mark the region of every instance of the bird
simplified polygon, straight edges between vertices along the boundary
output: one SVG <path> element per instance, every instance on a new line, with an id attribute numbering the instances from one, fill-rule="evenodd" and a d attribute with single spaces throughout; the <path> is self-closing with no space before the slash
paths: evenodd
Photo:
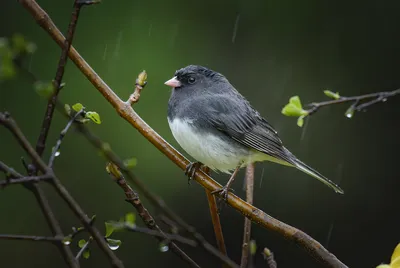
<path id="1" fill-rule="evenodd" d="M 191 162 L 186 168 L 186 174 L 191 178 L 197 170 L 203 166 L 207 166 L 214 171 L 231 174 L 227 184 L 212 194 L 219 193 L 226 200 L 231 186 L 239 169 L 255 162 L 270 161 L 278 164 L 295 168 L 315 178 L 331 188 L 337 193 L 343 194 L 344 192 L 339 186 L 317 171 L 301 161 L 283 145 L 278 133 L 268 121 L 262 117 L 258 111 L 252 107 L 248 100 L 236 90 L 224 75 L 206 67 L 198 65 L 190 65 L 176 71 L 173 77 L 164 83 L 173 89 L 168 102 L 167 118 L 172 135 L 179 144 L 190 156 L 198 162 Z"/>

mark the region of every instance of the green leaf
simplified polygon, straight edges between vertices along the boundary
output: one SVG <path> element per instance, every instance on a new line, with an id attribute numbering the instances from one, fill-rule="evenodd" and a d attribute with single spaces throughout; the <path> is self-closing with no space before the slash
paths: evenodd
<path id="1" fill-rule="evenodd" d="M 289 99 L 289 103 L 294 105 L 296 107 L 300 109 L 302 109 L 301 101 L 300 100 L 299 96 L 294 96 Z"/>
<path id="2" fill-rule="evenodd" d="M 303 115 L 304 116 L 300 116 L 297 121 L 297 125 L 300 127 L 302 127 L 304 123 L 304 120 L 305 116 Z"/>
<path id="3" fill-rule="evenodd" d="M 135 214 L 131 213 L 127 213 L 125 216 L 125 224 L 129 225 L 130 226 L 134 226 L 135 224 L 136 217 Z"/>
<path id="4" fill-rule="evenodd" d="M 338 92 L 335 93 L 329 90 L 325 90 L 323 91 L 325 95 L 336 100 L 341 98 L 340 97 L 340 96 Z"/>
<path id="5" fill-rule="evenodd" d="M 130 158 L 125 160 L 124 159 L 124 163 L 125 167 L 130 169 L 134 168 L 137 164 L 137 159 L 135 158 Z"/>
<path id="6" fill-rule="evenodd" d="M 81 111 L 84 107 L 81 103 L 75 103 L 72 107 L 73 110 L 77 112 Z"/>
<path id="7" fill-rule="evenodd" d="M 394 250 L 394 251 L 391 257 L 391 266 L 394 268 L 399 268 L 400 266 L 400 243 L 399 243 Z"/>
<path id="8" fill-rule="evenodd" d="M 88 259 L 90 256 L 90 251 L 91 250 L 87 249 L 82 253 L 82 257 L 86 259 Z"/>
<path id="9" fill-rule="evenodd" d="M 297 117 L 303 115 L 307 115 L 308 113 L 307 111 L 302 108 L 301 102 L 299 97 L 298 96 L 294 96 L 290 98 L 289 103 L 284 106 L 281 112 L 285 115 L 288 116 L 295 116 Z"/>
<path id="10" fill-rule="evenodd" d="M 90 119 L 97 124 L 101 124 L 101 122 L 99 114 L 96 112 L 88 111 L 90 112 L 86 112 L 85 117 Z"/>
<path id="11" fill-rule="evenodd" d="M 79 240 L 78 244 L 79 248 L 81 248 L 86 244 L 86 240 L 84 239 L 80 239 L 82 240 Z"/>
<path id="12" fill-rule="evenodd" d="M 34 88 L 37 94 L 43 97 L 48 98 L 52 95 L 54 91 L 54 87 L 52 83 L 53 82 L 48 82 L 38 81 L 34 83 Z"/>
<path id="13" fill-rule="evenodd" d="M 113 250 L 117 250 L 120 246 L 122 243 L 122 241 L 120 240 L 111 239 L 107 238 L 107 242 L 110 249 Z"/>
<path id="14" fill-rule="evenodd" d="M 105 237 L 109 237 L 115 230 L 116 229 L 113 223 L 107 222 L 105 222 L 105 224 L 106 232 Z"/>

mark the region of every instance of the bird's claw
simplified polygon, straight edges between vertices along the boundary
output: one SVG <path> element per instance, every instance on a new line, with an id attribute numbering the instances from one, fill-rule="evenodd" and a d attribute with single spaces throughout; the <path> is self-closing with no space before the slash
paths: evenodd
<path id="1" fill-rule="evenodd" d="M 188 164 L 185 169 L 185 175 L 188 176 L 188 184 L 190 184 L 190 182 L 194 176 L 197 170 L 199 170 L 203 164 L 200 162 L 192 162 Z"/>
<path id="2" fill-rule="evenodd" d="M 212 191 L 211 194 L 216 195 L 214 194 L 218 194 L 225 200 L 223 201 L 227 201 L 229 191 L 230 192 L 232 192 L 233 194 L 234 190 L 230 188 L 229 189 L 226 185 L 221 188 L 217 190 Z"/>

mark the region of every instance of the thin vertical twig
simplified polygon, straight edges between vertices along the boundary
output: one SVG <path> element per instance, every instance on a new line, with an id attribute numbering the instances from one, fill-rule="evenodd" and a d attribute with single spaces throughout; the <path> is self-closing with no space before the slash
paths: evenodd
<path id="1" fill-rule="evenodd" d="M 246 268 L 248 264 L 249 260 L 249 255 L 250 251 L 249 246 L 251 235 L 251 220 L 245 217 L 244 222 L 244 232 L 243 236 L 242 253 L 240 268 Z M 246 184 L 246 201 L 250 204 L 254 203 L 253 202 L 254 180 L 254 174 L 255 168 L 254 163 L 247 165 L 245 176 Z"/>
<path id="2" fill-rule="evenodd" d="M 210 214 L 213 226 L 216 239 L 219 251 L 224 255 L 227 256 L 227 252 L 226 248 L 220 220 L 217 202 L 215 197 L 210 191 L 206 190 L 205 190 L 209 206 Z M 206 174 L 210 174 L 210 170 L 208 167 L 204 167 L 203 170 Z M 223 264 L 223 267 L 227 267 L 226 264 Z"/>

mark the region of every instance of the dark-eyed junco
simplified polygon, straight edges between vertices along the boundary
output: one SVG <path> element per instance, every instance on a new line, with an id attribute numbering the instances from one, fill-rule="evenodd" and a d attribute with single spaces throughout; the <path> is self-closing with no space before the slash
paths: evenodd
<path id="1" fill-rule="evenodd" d="M 187 172 L 193 175 L 196 169 L 203 164 L 216 171 L 221 171 L 232 175 L 227 184 L 219 191 L 225 198 L 237 172 L 240 168 L 254 162 L 268 160 L 283 165 L 294 167 L 317 179 L 333 189 L 337 193 L 344 193 L 340 187 L 324 176 L 301 161 L 283 146 L 282 142 L 275 130 L 228 81 L 222 74 L 201 66 L 190 65 L 177 71 L 172 79 L 164 83 L 173 88 L 168 105 L 168 120 L 173 136 L 184 150 L 199 162 L 188 165 Z"/>

